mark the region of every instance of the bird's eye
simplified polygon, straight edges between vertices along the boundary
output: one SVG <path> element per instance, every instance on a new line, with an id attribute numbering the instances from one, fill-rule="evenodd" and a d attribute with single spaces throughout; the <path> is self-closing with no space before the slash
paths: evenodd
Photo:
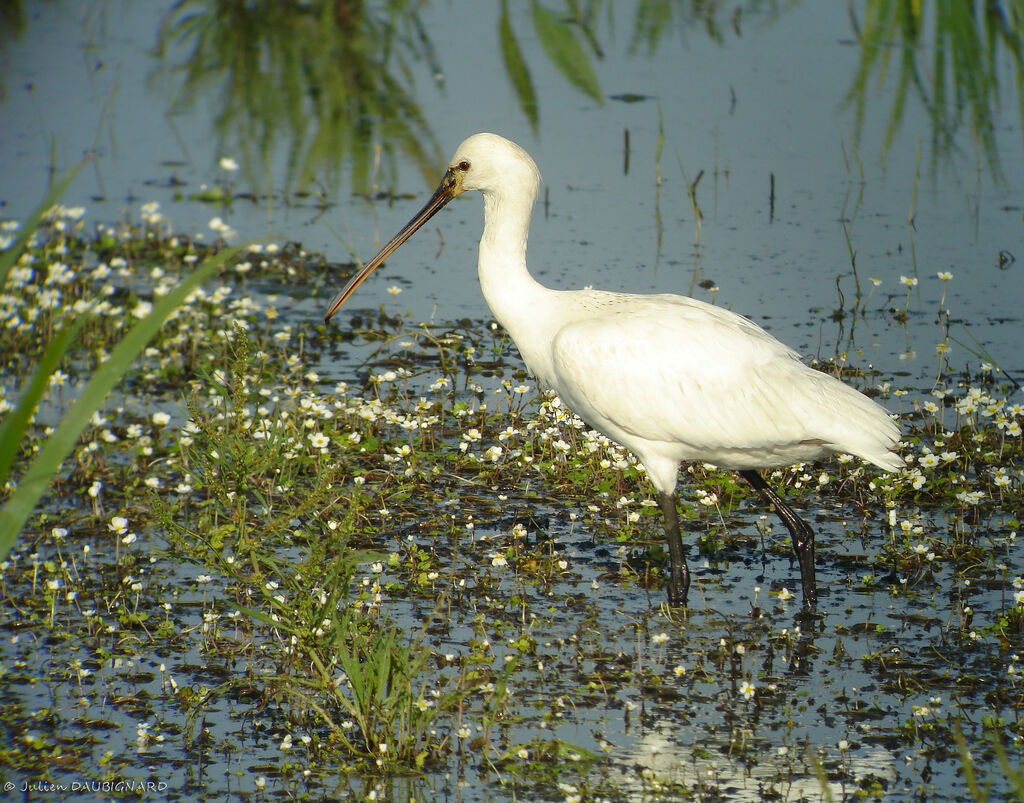
<path id="1" fill-rule="evenodd" d="M 467 160 L 463 160 L 458 163 L 457 168 L 463 172 L 467 172 L 470 168 L 470 162 Z"/>

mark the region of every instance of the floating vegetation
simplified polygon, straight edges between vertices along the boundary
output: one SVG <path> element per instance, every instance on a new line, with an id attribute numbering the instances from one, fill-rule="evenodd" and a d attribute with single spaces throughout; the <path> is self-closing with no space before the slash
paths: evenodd
<path id="1" fill-rule="evenodd" d="M 878 373 L 821 365 L 885 399 L 903 417 L 906 471 L 884 476 L 850 458 L 771 472 L 769 482 L 816 521 L 821 602 L 819 616 L 801 615 L 787 540 L 730 474 L 705 465 L 687 468 L 682 516 L 697 551 L 690 611 L 663 607 L 665 563 L 657 509 L 636 459 L 587 427 L 525 375 L 508 339 L 487 321 L 425 326 L 382 308 L 325 328 L 316 316 L 287 316 L 288 288 L 341 269 L 295 247 L 253 247 L 177 308 L 91 423 L 0 569 L 0 781 L 18 789 L 95 791 L 106 797 L 266 797 L 430 800 L 458 791 L 462 800 L 953 799 L 1012 791 L 1024 738 L 1024 562 L 1015 548 L 1022 505 L 1024 410 L 994 370 L 943 373 L 933 389 L 902 388 Z M 139 223 L 88 230 L 81 210 L 54 207 L 0 292 L 1 412 L 13 410 L 50 338 L 77 314 L 88 313 L 22 441 L 4 497 L 116 341 L 216 248 L 172 233 L 156 207 L 148 204 Z"/>

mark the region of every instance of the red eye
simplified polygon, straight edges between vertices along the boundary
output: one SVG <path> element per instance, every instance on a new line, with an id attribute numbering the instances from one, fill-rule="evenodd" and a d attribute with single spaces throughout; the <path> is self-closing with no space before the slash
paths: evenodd
<path id="1" fill-rule="evenodd" d="M 458 163 L 457 167 L 460 171 L 465 172 L 470 169 L 470 164 L 468 160 L 463 160 Z"/>

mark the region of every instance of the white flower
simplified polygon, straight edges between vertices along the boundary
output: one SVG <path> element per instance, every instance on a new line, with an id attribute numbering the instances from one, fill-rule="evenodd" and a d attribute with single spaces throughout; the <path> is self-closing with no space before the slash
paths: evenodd
<path id="1" fill-rule="evenodd" d="M 956 498 L 963 504 L 972 505 L 980 504 L 985 498 L 985 493 L 981 491 L 965 491 L 958 494 Z"/>
<path id="2" fill-rule="evenodd" d="M 209 228 L 216 232 L 224 238 L 229 239 L 234 237 L 236 232 L 222 220 L 219 216 L 216 216 L 209 221 Z"/>

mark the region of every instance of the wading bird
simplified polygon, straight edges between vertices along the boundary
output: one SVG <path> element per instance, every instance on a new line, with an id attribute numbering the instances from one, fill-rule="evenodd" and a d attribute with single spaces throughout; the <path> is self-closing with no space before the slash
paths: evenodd
<path id="1" fill-rule="evenodd" d="M 638 456 L 655 488 L 663 515 L 670 559 L 669 602 L 685 606 L 690 583 L 674 495 L 681 461 L 701 461 L 737 471 L 776 512 L 790 533 L 800 569 L 804 605 L 816 605 L 814 531 L 766 483 L 758 471 L 817 460 L 836 452 L 853 454 L 887 471 L 899 470 L 904 461 L 895 453 L 900 431 L 884 408 L 835 378 L 804 365 L 795 352 L 741 315 L 688 297 L 669 294 L 638 295 L 594 290 L 551 290 L 535 281 L 526 267 L 526 247 L 531 215 L 541 178 L 533 159 L 517 144 L 491 133 L 472 135 L 459 146 L 437 190 L 422 209 L 354 277 L 330 305 L 324 320 L 329 320 L 373 270 L 453 198 L 468 190 L 480 190 L 484 201 L 484 227 L 479 247 L 478 271 L 482 292 L 495 318 L 512 337 L 528 369 L 584 421 Z"/>

